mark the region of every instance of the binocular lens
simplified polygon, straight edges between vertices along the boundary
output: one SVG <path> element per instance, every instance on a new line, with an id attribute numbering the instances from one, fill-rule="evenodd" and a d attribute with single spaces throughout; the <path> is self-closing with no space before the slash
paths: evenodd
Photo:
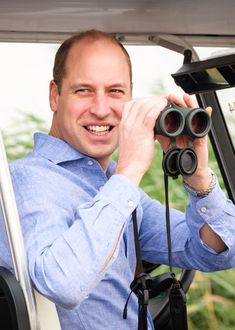
<path id="1" fill-rule="evenodd" d="M 206 135 L 209 131 L 211 127 L 211 118 L 205 110 L 201 108 L 195 108 L 191 110 L 187 108 L 181 108 L 177 106 L 170 102 L 170 105 L 160 112 L 159 117 L 156 122 L 154 129 L 154 133 L 163 135 L 171 138 L 181 135 L 179 134 L 191 136 L 193 138 L 200 138 Z"/>
<path id="2" fill-rule="evenodd" d="M 211 127 L 211 119 L 209 115 L 205 110 L 198 108 L 191 110 L 188 114 L 186 118 L 186 129 L 189 135 L 190 135 L 195 138 L 200 138 L 206 135 L 209 131 Z"/>
<path id="3" fill-rule="evenodd" d="M 192 131 L 197 134 L 201 134 L 205 132 L 207 129 L 208 122 L 207 118 L 206 113 L 200 112 L 199 114 L 199 112 L 195 114 L 192 119 L 191 124 Z"/>
<path id="4" fill-rule="evenodd" d="M 161 134 L 170 137 L 174 137 L 179 135 L 183 131 L 185 123 L 184 115 L 183 114 L 180 110 L 172 108 L 167 108 L 161 112 L 155 126 L 154 130 L 155 134 Z"/>
<path id="5" fill-rule="evenodd" d="M 166 115 L 164 122 L 164 127 L 166 132 L 172 134 L 176 132 L 178 132 L 177 131 L 181 125 L 182 118 L 179 114 L 178 112 L 172 111 Z"/>

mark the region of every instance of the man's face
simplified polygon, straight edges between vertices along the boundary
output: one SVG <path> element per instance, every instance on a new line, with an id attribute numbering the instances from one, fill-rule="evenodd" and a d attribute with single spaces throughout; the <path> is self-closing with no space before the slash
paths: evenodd
<path id="1" fill-rule="evenodd" d="M 50 134 L 65 141 L 81 152 L 98 160 L 105 169 L 109 160 L 118 143 L 118 128 L 121 117 L 124 102 L 130 100 L 131 96 L 131 86 L 129 68 L 126 57 L 118 46 L 109 42 L 104 40 L 91 43 L 84 41 L 74 45 L 69 53 L 66 64 L 66 75 L 62 82 L 60 95 L 53 81 L 50 85 L 50 102 L 51 108 L 54 113 Z"/>

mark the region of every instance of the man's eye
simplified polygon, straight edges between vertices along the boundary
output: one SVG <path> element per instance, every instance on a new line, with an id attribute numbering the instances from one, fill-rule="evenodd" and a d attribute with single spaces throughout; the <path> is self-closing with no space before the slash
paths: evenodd
<path id="1" fill-rule="evenodd" d="M 124 93 L 124 91 L 120 89 L 112 89 L 109 91 L 113 94 L 119 95 L 123 95 Z"/>
<path id="2" fill-rule="evenodd" d="M 81 89 L 77 89 L 75 92 L 75 93 L 82 94 L 86 94 L 90 92 L 90 90 L 86 88 L 79 88 Z"/>

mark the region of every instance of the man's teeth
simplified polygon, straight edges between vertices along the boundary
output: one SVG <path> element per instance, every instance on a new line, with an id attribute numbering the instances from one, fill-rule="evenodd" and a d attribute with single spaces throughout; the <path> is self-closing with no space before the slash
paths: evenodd
<path id="1" fill-rule="evenodd" d="M 87 129 L 92 132 L 95 133 L 99 134 L 103 134 L 107 133 L 110 129 L 110 126 L 104 125 L 106 126 L 97 126 L 91 125 L 93 126 L 87 126 Z"/>

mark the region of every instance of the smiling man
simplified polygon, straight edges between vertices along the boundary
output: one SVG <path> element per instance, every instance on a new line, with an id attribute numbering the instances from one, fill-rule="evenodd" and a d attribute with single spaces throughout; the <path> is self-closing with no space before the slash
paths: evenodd
<path id="1" fill-rule="evenodd" d="M 134 275 L 136 265 L 135 248 L 133 234 L 132 213 L 136 209 L 143 260 L 158 264 L 168 264 L 168 259 L 165 224 L 165 207 L 147 196 L 138 186 L 153 160 L 155 139 L 159 140 L 164 151 L 170 147 L 169 138 L 161 136 L 154 136 L 154 126 L 161 111 L 165 108 L 168 99 L 184 107 L 195 107 L 189 95 L 180 98 L 173 95 L 143 98 L 136 100 L 131 100 L 132 80 L 130 59 L 124 47 L 109 34 L 92 30 L 70 37 L 60 47 L 55 57 L 53 79 L 50 83 L 50 105 L 53 112 L 53 119 L 49 134 L 35 133 L 35 149 L 21 160 L 13 162 L 10 167 L 24 238 L 30 275 L 36 289 L 55 303 L 63 330 L 133 330 L 138 328 L 138 300 L 134 294 L 130 296 L 128 307 L 128 319 L 123 319 L 122 314 Z M 177 267 L 207 271 L 229 268 L 235 265 L 235 208 L 222 191 L 215 176 L 208 167 L 207 136 L 193 141 L 198 160 L 198 168 L 192 176 L 184 178 L 190 201 L 184 213 L 171 209 L 171 215 L 173 264 Z M 12 269 L 5 243 L 2 239 L 0 243 L 0 262 Z M 178 145 L 182 147 L 188 144 L 188 139 L 184 136 L 177 138 Z M 118 146 L 119 156 L 117 163 L 111 160 L 112 153 Z M 151 317 L 148 312 L 148 329 L 154 329 Z"/>
<path id="2" fill-rule="evenodd" d="M 92 41 L 88 39 L 76 43 L 69 52 L 64 69 L 65 73 L 62 82 L 60 77 L 61 73 L 57 74 L 55 69 L 55 77 L 50 86 L 50 102 L 51 108 L 54 113 L 50 134 L 67 142 L 76 149 L 85 154 L 97 159 L 105 170 L 112 154 L 116 148 L 118 143 L 118 131 L 124 102 L 130 100 L 131 96 L 131 84 L 129 64 L 127 60 L 127 56 L 121 47 L 108 39 Z"/>

